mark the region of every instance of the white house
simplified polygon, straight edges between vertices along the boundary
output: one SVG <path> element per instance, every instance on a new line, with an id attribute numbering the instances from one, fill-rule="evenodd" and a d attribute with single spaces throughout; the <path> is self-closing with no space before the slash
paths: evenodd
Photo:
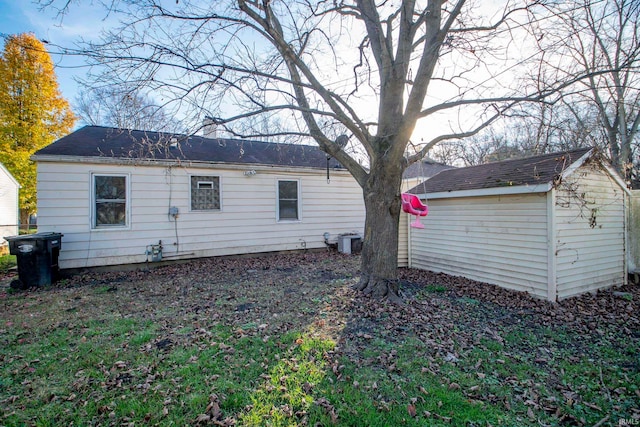
<path id="1" fill-rule="evenodd" d="M 455 168 L 455 167 L 441 163 L 429 158 L 424 158 L 408 166 L 403 174 L 402 186 L 402 190 L 405 191 L 416 186 L 444 170 Z"/>
<path id="2" fill-rule="evenodd" d="M 428 201 L 429 215 L 422 221 L 425 229 L 405 228 L 409 234 L 406 264 L 412 267 L 461 276 L 511 289 L 528 292 L 538 297 L 553 301 L 601 288 L 625 284 L 627 280 L 626 253 L 627 206 L 629 202 L 629 192 L 617 173 L 594 149 L 580 149 L 572 151 L 443 171 L 409 191 Z"/>
<path id="3" fill-rule="evenodd" d="M 33 157 L 37 163 L 38 229 L 42 232 L 59 232 L 63 234 L 59 263 L 62 269 L 137 263 L 150 261 L 319 248 L 325 247 L 326 232 L 333 238 L 342 233 L 363 233 L 365 214 L 362 191 L 350 174 L 339 164 L 316 147 L 134 131 L 87 126 L 38 151 Z"/>
<path id="4" fill-rule="evenodd" d="M 6 168 L 0 163 L 0 248 L 4 248 L 8 243 L 3 237 L 18 235 L 19 230 L 18 224 L 19 220 L 19 191 L 20 185 Z"/>

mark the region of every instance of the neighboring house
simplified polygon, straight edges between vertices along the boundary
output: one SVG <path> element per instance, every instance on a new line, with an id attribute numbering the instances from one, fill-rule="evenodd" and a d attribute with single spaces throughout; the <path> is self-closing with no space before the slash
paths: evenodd
<path id="1" fill-rule="evenodd" d="M 428 158 L 425 158 L 409 165 L 403 174 L 402 191 L 405 191 L 416 186 L 439 173 L 444 170 L 455 168 L 456 167 L 440 163 Z"/>
<path id="2" fill-rule="evenodd" d="M 625 284 L 627 280 L 626 253 L 627 207 L 630 193 L 617 173 L 594 149 L 581 149 L 572 151 L 493 163 L 444 171 L 409 191 L 428 201 L 429 214 L 423 221 L 424 229 L 405 228 L 409 234 L 407 265 L 413 267 L 462 276 L 516 290 L 528 292 L 538 297 L 552 301 L 611 286 Z"/>
<path id="3" fill-rule="evenodd" d="M 19 224 L 19 191 L 20 185 L 13 177 L 9 171 L 0 163 L 0 251 L 4 251 L 8 243 L 3 237 L 18 235 L 19 231 L 18 222 Z"/>
<path id="4" fill-rule="evenodd" d="M 365 215 L 362 191 L 348 171 L 316 147 L 123 130 L 93 126 L 87 126 L 38 151 L 34 156 L 38 173 L 38 228 L 40 232 L 52 231 L 64 234 L 59 261 L 61 269 L 137 263 L 161 259 L 177 259 L 318 248 L 325 247 L 325 233 L 334 236 L 342 233 L 363 232 Z"/>
<path id="5" fill-rule="evenodd" d="M 632 275 L 633 279 L 636 284 L 640 283 L 640 190 L 636 189 L 631 191 L 631 194 L 629 206 L 628 225 L 627 229 L 628 239 L 628 272 Z"/>

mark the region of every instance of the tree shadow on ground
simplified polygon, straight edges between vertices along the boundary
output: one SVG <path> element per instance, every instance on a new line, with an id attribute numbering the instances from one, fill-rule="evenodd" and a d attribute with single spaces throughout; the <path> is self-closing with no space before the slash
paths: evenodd
<path id="1" fill-rule="evenodd" d="M 3 296 L 6 320 L 24 325 L 22 335 L 5 332 L 4 344 L 14 345 L 16 340 L 38 340 L 28 332 L 37 330 L 40 337 L 65 331 L 64 343 L 77 351 L 105 336 L 113 342 L 103 348 L 114 355 L 88 353 L 99 367 L 102 386 L 82 369 L 74 369 L 76 389 L 66 395 L 93 422 L 109 424 L 146 419 L 150 424 L 166 422 L 174 413 L 182 413 L 194 425 L 541 425 L 592 425 L 606 418 L 614 423 L 637 416 L 639 370 L 638 361 L 640 292 L 634 287 L 604 291 L 552 304 L 518 293 L 460 278 L 409 269 L 399 270 L 405 305 L 370 300 L 350 288 L 358 279 L 359 258 L 330 252 L 306 253 L 247 258 L 198 260 L 145 271 L 80 274 L 50 288 Z M 131 415 L 129 406 L 112 402 L 111 394 L 125 391 L 130 405 L 160 395 L 154 413 Z M 33 394 L 33 382 L 19 401 L 3 395 L 1 411 L 8 414 Z M 101 329 L 102 323 L 122 324 L 122 333 Z M 104 403 L 91 412 L 88 398 Z M 131 361 L 120 360 L 128 350 Z M 147 358 L 134 367 L 137 356 Z"/>

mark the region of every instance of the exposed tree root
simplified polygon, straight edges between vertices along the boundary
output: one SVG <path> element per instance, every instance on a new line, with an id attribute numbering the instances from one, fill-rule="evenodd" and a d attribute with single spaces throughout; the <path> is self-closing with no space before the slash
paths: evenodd
<path id="1" fill-rule="evenodd" d="M 404 305 L 404 301 L 399 292 L 399 282 L 395 280 L 371 276 L 363 275 L 358 283 L 351 288 L 362 292 L 366 295 L 376 299 L 385 299 L 395 304 Z"/>

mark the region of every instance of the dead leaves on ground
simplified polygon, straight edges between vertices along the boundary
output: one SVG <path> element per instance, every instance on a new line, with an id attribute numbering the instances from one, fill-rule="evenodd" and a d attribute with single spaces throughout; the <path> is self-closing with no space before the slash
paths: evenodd
<path id="1" fill-rule="evenodd" d="M 81 337 L 87 332 L 86 321 L 115 313 L 124 318 L 133 316 L 157 324 L 157 335 L 140 347 L 140 351 L 163 355 L 178 347 L 218 349 L 218 355 L 232 361 L 238 351 L 232 343 L 212 342 L 211 329 L 219 325 L 231 326 L 236 340 L 246 337 L 257 337 L 267 342 L 291 331 L 303 330 L 335 340 L 337 347 L 329 356 L 328 365 L 337 381 L 346 381 L 373 394 L 379 393 L 378 384 L 345 377 L 341 357 L 347 357 L 357 366 L 370 366 L 385 371 L 390 376 L 403 376 L 394 346 L 410 338 L 420 343 L 423 373 L 439 377 L 451 392 L 463 393 L 468 399 L 509 408 L 510 402 L 478 385 L 469 386 L 446 378 L 448 364 L 467 367 L 480 384 L 495 380 L 514 391 L 512 396 L 527 407 L 526 416 L 532 419 L 538 410 L 552 415 L 561 423 L 582 425 L 582 421 L 564 412 L 560 408 L 579 404 L 599 413 L 603 408 L 581 397 L 583 392 L 563 384 L 553 365 L 554 354 L 569 349 L 577 361 L 591 354 L 590 344 L 598 340 L 614 343 L 640 339 L 640 292 L 636 285 L 589 294 L 552 304 L 523 294 L 457 277 L 410 269 L 400 269 L 401 288 L 407 304 L 399 306 L 366 298 L 349 288 L 358 278 L 359 259 L 327 252 L 247 258 L 198 260 L 185 264 L 175 264 L 147 271 L 82 274 L 66 280 L 52 288 L 31 290 L 20 295 L 19 301 L 6 305 L 6 319 L 18 319 L 0 327 L 5 330 L 20 325 L 16 338 L 28 343 L 33 327 L 64 328 Z M 74 394 L 57 398 L 74 400 L 81 390 L 97 387 L 108 389 L 134 387 L 141 394 L 154 390 L 159 374 L 153 366 L 136 367 L 119 360 L 110 366 L 99 366 L 106 379 L 99 385 L 78 371 Z M 505 334 L 515 325 L 540 333 L 546 328 L 571 330 L 584 338 L 579 342 L 562 342 L 543 335 L 535 335 L 540 340 L 491 360 L 467 359 L 474 349 L 491 344 L 502 351 L 508 344 Z M 495 373 L 491 369 L 525 356 L 532 362 L 545 367 L 548 378 L 527 381 Z M 219 408 L 224 396 L 212 394 L 208 404 L 193 422 L 200 425 L 234 426 L 235 419 Z M 431 417 L 447 422 L 448 416 L 434 411 L 420 411 L 418 397 L 400 395 L 390 398 L 383 396 L 379 403 L 380 411 L 394 398 L 403 407 L 410 418 Z M 317 396 L 313 403 L 322 408 L 334 423 L 339 419 L 338 410 L 325 397 Z M 603 390 L 614 399 L 632 392 L 611 384 L 603 384 Z M 375 356 L 364 356 L 371 343 L 387 343 Z M 164 411 L 170 411 L 173 397 L 168 391 Z M 551 397 L 543 392 L 549 387 L 557 387 L 557 393 Z M 112 410 L 106 403 L 101 410 L 108 415 Z M 427 391 L 422 389 L 420 399 L 427 398 Z M 315 393 L 310 383 L 305 392 Z M 27 370 L 37 362 L 24 363 Z M 36 307 L 31 317 L 24 316 Z"/>

